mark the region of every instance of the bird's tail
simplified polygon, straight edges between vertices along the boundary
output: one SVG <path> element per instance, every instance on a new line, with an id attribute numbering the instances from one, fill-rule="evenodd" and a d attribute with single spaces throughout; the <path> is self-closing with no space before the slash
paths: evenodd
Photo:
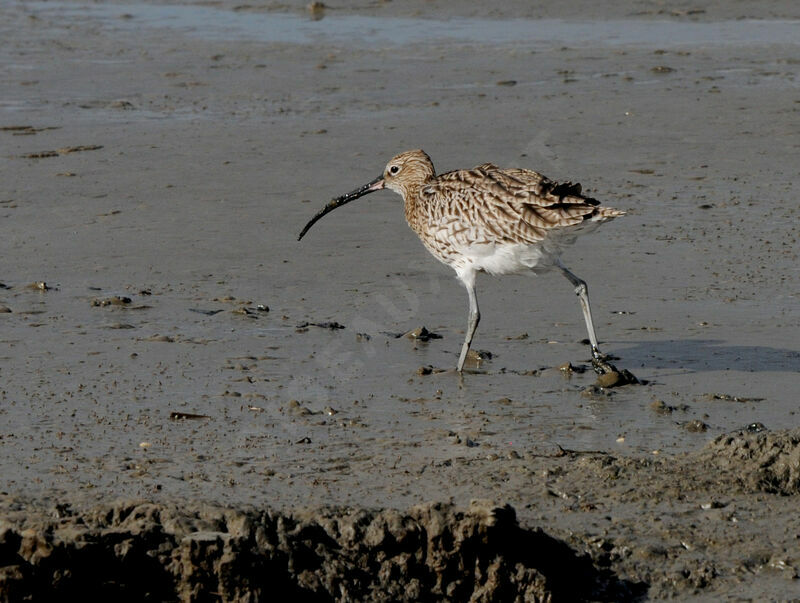
<path id="1" fill-rule="evenodd" d="M 598 206 L 590 213 L 585 215 L 584 218 L 593 221 L 601 222 L 613 219 L 625 215 L 626 211 L 608 207 Z"/>

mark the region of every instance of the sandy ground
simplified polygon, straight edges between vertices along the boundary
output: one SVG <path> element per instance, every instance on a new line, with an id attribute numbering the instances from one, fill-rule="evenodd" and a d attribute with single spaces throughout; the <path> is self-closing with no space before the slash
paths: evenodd
<path id="1" fill-rule="evenodd" d="M 90 509 L 120 499 L 293 509 L 326 505 L 403 510 L 424 502 L 448 502 L 465 509 L 475 497 L 513 506 L 522 527 L 539 528 L 598 561 L 651 597 L 799 597 L 795 487 L 743 486 L 753 468 L 713 486 L 713 463 L 676 488 L 674 480 L 716 447 L 713 439 L 760 422 L 770 433 L 795 428 L 800 377 L 797 167 L 800 163 L 800 11 L 792 2 L 605 3 L 602 12 L 592 3 L 459 3 L 458 14 L 434 2 L 342 4 L 312 14 L 303 4 L 6 2 L 0 8 L 0 284 L 0 489 L 11 507 Z M 570 248 L 563 260 L 589 284 L 602 347 L 647 384 L 607 390 L 594 389 L 578 302 L 560 275 L 478 279 L 482 319 L 473 347 L 493 354 L 462 381 L 452 372 L 466 325 L 467 296 L 450 271 L 430 257 L 404 222 L 398 196 L 375 194 L 327 216 L 298 244 L 301 226 L 328 200 L 376 177 L 392 154 L 423 147 L 441 171 L 489 162 L 535 169 L 553 178 L 580 181 L 593 196 L 628 213 Z M 443 338 L 424 342 L 395 336 L 423 325 Z M 616 463 L 625 468 L 622 483 L 602 471 Z M 557 369 L 567 361 L 579 370 L 569 376 Z M 792 464 L 795 443 L 780 444 Z"/>

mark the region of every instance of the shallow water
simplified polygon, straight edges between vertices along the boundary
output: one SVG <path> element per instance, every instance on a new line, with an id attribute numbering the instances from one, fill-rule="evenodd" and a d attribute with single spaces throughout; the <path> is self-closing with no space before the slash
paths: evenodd
<path id="1" fill-rule="evenodd" d="M 116 4 L 80 4 L 47 1 L 23 3 L 33 13 L 70 20 L 97 19 L 108 29 L 131 31 L 143 27 L 164 29 L 209 40 L 231 40 L 294 44 L 324 43 L 363 47 L 405 46 L 415 44 L 451 44 L 510 45 L 522 43 L 532 48 L 614 46 L 634 46 L 660 48 L 707 46 L 736 46 L 784 44 L 800 45 L 800 21 L 782 20 L 744 20 L 713 22 L 658 21 L 633 19 L 598 21 L 569 21 L 558 19 L 527 19 L 499 20 L 475 18 L 427 19 L 330 14 L 316 20 L 302 14 L 228 10 L 194 5 Z"/>

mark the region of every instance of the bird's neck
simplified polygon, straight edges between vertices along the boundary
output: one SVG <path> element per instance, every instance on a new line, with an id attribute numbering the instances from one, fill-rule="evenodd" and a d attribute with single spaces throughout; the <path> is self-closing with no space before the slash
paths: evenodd
<path id="1" fill-rule="evenodd" d="M 404 202 L 404 210 L 406 221 L 412 229 L 419 233 L 421 228 L 423 228 L 422 217 L 425 209 L 424 205 L 425 201 L 420 193 L 425 183 L 422 182 L 413 184 L 404 190 L 402 194 Z"/>

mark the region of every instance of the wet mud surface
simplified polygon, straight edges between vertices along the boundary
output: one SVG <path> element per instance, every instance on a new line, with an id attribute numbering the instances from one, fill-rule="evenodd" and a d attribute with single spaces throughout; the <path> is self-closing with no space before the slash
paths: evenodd
<path id="1" fill-rule="evenodd" d="M 536 518 L 520 524 L 513 507 L 475 499 L 464 509 L 450 503 L 421 503 L 403 511 L 342 507 L 286 509 L 121 501 L 78 510 L 65 501 L 48 507 L 17 497 L 3 498 L 0 532 L 0 582 L 6 599 L 66 597 L 98 589 L 98 571 L 103 577 L 99 590 L 138 600 L 259 600 L 274 596 L 300 596 L 307 600 L 598 600 L 609 601 L 653 599 L 732 593 L 744 599 L 790 599 L 799 579 L 796 541 L 800 534 L 800 524 L 795 507 L 800 488 L 800 430 L 774 433 L 751 429 L 718 437 L 699 452 L 668 459 L 630 459 L 603 453 L 560 450 L 557 454 L 513 459 L 495 472 L 504 482 L 529 481 L 528 511 Z M 767 526 L 779 523 L 783 534 Z"/>
<path id="2" fill-rule="evenodd" d="M 290 592 L 345 599 L 546 596 L 608 600 L 727 597 L 789 599 L 798 597 L 798 391 L 800 383 L 797 167 L 800 162 L 800 98 L 796 8 L 790 3 L 639 5 L 561 3 L 559 8 L 465 3 L 456 15 L 430 2 L 344 6 L 119 3 L 11 2 L 0 7 L 0 171 L 0 551 L 3 593 L 33 594 L 42 579 L 113 550 L 108 581 L 137 590 L 124 559 L 158 572 L 154 598 L 184 598 L 214 592 L 232 600 L 260 590 L 259 562 Z M 298 244 L 299 230 L 327 200 L 377 176 L 391 155 L 421 146 L 441 172 L 491 161 L 581 183 L 588 194 L 629 213 L 577 242 L 564 256 L 565 265 L 588 282 L 601 348 L 645 383 L 608 388 L 593 375 L 579 303 L 561 276 L 478 278 L 482 317 L 469 370 L 462 380 L 453 372 L 467 319 L 467 296 L 450 271 L 432 260 L 404 222 L 398 197 L 380 192 L 328 215 Z M 86 576 L 77 569 L 53 588 L 81 589 Z M 580 593 L 561 573 L 565 567 L 587 576 Z M 540 548 L 564 562 L 558 572 L 541 560 Z M 383 524 L 383 539 L 358 531 Z"/>

